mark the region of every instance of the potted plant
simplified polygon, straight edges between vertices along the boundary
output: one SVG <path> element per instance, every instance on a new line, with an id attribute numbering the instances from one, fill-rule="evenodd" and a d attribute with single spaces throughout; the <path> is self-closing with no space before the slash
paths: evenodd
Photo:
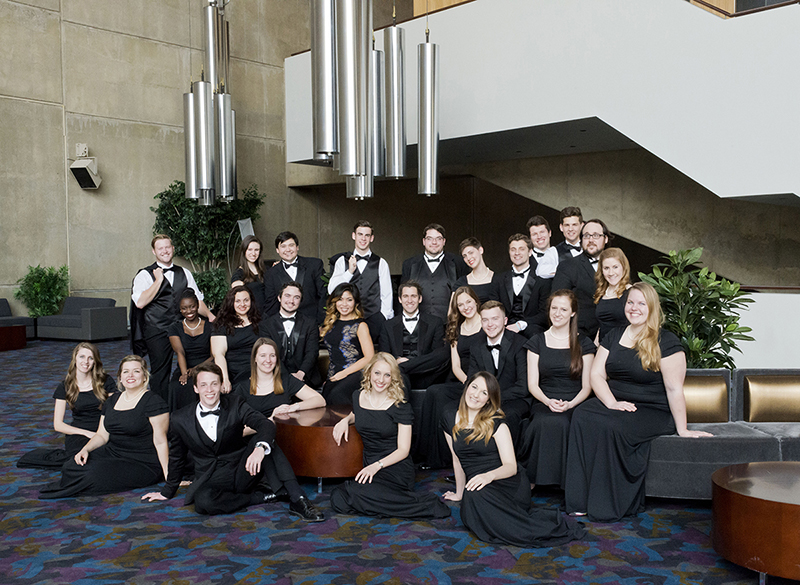
<path id="1" fill-rule="evenodd" d="M 700 268 L 695 265 L 700 259 L 703 249 L 695 248 L 690 250 L 672 251 L 665 257 L 666 262 L 654 265 L 651 274 L 639 273 L 639 279 L 654 286 L 659 295 L 664 316 L 664 327 L 678 336 L 684 348 L 689 368 L 734 368 L 735 364 L 731 354 L 732 350 L 741 352 L 736 341 L 754 341 L 748 334 L 752 329 L 739 325 L 739 312 L 754 300 L 748 294 L 742 291 L 739 284 L 719 277 L 706 267 Z"/>
<path id="2" fill-rule="evenodd" d="M 36 336 L 37 317 L 58 314 L 62 303 L 69 293 L 69 275 L 68 268 L 65 264 L 59 268 L 51 267 L 42 267 L 38 265 L 34 267 L 28 266 L 28 273 L 17 281 L 19 287 L 14 294 L 14 298 L 21 301 L 28 309 L 29 314 L 34 320 L 34 336 Z"/>

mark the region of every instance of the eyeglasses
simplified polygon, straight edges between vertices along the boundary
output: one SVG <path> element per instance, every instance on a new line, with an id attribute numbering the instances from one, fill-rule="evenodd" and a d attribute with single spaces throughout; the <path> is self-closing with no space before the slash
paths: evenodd
<path id="1" fill-rule="evenodd" d="M 591 234 L 585 233 L 587 234 L 583 234 L 582 239 L 587 240 L 599 240 L 605 237 L 605 235 L 601 233 L 597 234 Z"/>
<path id="2" fill-rule="evenodd" d="M 441 236 L 437 236 L 433 237 L 429 236 L 425 236 L 427 237 L 423 238 L 427 241 L 439 242 L 444 240 L 445 239 Z"/>

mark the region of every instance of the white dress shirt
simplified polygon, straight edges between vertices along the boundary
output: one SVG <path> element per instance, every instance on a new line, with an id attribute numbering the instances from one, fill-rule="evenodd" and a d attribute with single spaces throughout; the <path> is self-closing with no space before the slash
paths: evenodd
<path id="1" fill-rule="evenodd" d="M 388 264 L 385 259 L 381 258 L 378 267 L 378 279 L 380 292 L 381 312 L 387 320 L 391 319 L 394 315 L 393 308 L 393 298 L 391 282 L 391 276 Z M 329 295 L 339 284 L 348 283 L 353 279 L 353 274 L 348 269 L 348 262 L 345 261 L 345 256 L 340 256 L 336 262 L 328 286 Z M 357 260 L 357 269 L 363 274 L 367 264 L 367 259 Z M 369 250 L 362 254 L 354 250 L 353 255 L 358 254 L 369 258 L 372 251 Z"/>
<path id="2" fill-rule="evenodd" d="M 444 252 L 441 252 L 438 256 L 434 257 L 429 256 L 427 253 L 424 253 L 425 263 L 430 271 L 432 273 L 436 271 L 444 258 Z"/>
<path id="3" fill-rule="evenodd" d="M 536 275 L 544 279 L 549 279 L 554 277 L 559 262 L 557 248 L 551 247 L 544 251 L 534 248 L 533 256 L 537 261 Z M 539 256 L 539 254 L 543 254 L 543 256 Z"/>
<path id="4" fill-rule="evenodd" d="M 419 320 L 419 309 L 413 315 L 407 315 L 404 311 L 402 315 L 403 319 L 403 323 L 405 328 L 409 334 L 413 334 L 418 324 Z M 413 319 L 416 318 L 416 320 L 409 321 L 406 319 Z"/>
<path id="5" fill-rule="evenodd" d="M 155 281 L 146 270 L 140 270 L 136 275 L 133 282 L 131 297 L 134 303 L 137 303 L 142 293 L 148 289 Z M 185 268 L 172 264 L 168 266 L 157 261 L 158 268 L 166 269 L 174 266 L 176 270 L 183 270 L 187 280 L 187 286 L 193 289 L 199 301 L 203 301 L 204 297 L 202 293 L 199 289 L 191 272 Z M 174 285 L 174 271 L 168 271 L 164 273 L 164 278 L 168 281 L 170 285 Z"/>
<path id="6" fill-rule="evenodd" d="M 290 321 L 283 321 L 282 324 L 287 336 L 290 336 L 292 332 L 295 325 L 295 321 L 294 320 Z M 281 318 L 285 318 L 296 317 L 297 313 L 296 312 L 292 315 L 288 315 L 282 309 L 278 311 Z"/>

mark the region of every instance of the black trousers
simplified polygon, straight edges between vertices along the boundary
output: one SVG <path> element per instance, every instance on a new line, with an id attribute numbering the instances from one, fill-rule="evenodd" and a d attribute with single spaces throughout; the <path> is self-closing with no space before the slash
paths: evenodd
<path id="1" fill-rule="evenodd" d="M 233 513 L 255 503 L 254 493 L 264 473 L 264 464 L 269 455 L 265 456 L 260 470 L 256 475 L 252 475 L 246 470 L 245 465 L 247 458 L 252 454 L 256 441 L 254 436 L 238 461 L 221 463 L 194 493 L 194 501 L 195 509 L 198 513 L 210 515 Z"/>
<path id="2" fill-rule="evenodd" d="M 164 334 L 152 337 L 145 340 L 150 364 L 150 389 L 157 394 L 169 405 L 169 382 L 174 352 L 168 338 L 166 331 Z"/>

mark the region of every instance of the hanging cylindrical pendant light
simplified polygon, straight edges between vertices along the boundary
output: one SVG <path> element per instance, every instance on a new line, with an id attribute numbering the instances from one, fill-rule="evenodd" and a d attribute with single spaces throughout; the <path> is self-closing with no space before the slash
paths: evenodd
<path id="1" fill-rule="evenodd" d="M 185 197 L 191 199 L 198 199 L 196 179 L 196 148 L 194 103 L 193 94 L 190 92 L 183 94 L 184 114 L 185 161 Z"/>
<path id="2" fill-rule="evenodd" d="M 373 48 L 371 55 L 369 99 L 371 137 L 370 141 L 373 176 L 384 176 L 385 172 L 384 112 L 384 52 Z"/>
<path id="3" fill-rule="evenodd" d="M 238 195 L 238 189 L 236 155 L 236 117 L 235 110 L 231 110 L 230 124 L 231 132 L 231 146 L 230 150 L 231 154 L 232 181 L 232 185 L 234 200 Z"/>
<path id="4" fill-rule="evenodd" d="M 418 98 L 418 193 L 428 195 L 436 194 L 438 189 L 438 45 L 431 43 L 427 41 L 418 46 L 419 89 Z"/>
<path id="5" fill-rule="evenodd" d="M 216 2 L 213 0 L 209 0 L 209 4 L 204 8 L 205 36 L 205 80 L 211 84 L 212 92 L 218 91 L 218 73 L 217 68 L 218 60 L 217 53 L 218 43 Z"/>
<path id="6" fill-rule="evenodd" d="M 232 111 L 231 104 L 231 96 L 226 93 L 218 93 L 215 97 L 215 102 L 217 130 L 217 151 L 218 171 L 216 177 L 217 197 L 224 202 L 231 202 L 235 197 L 233 186 L 233 145 L 233 136 L 231 124 Z"/>
<path id="7" fill-rule="evenodd" d="M 311 5 L 312 24 L 311 37 L 313 119 L 314 160 L 330 161 L 330 156 L 338 151 L 337 128 L 336 63 L 334 0 L 312 0 Z"/>
<path id="8" fill-rule="evenodd" d="M 210 200 L 213 202 L 215 190 L 215 153 L 213 95 L 211 83 L 204 81 L 198 81 L 193 84 L 192 94 L 193 98 L 196 166 L 196 191 L 201 201 L 208 200 L 209 196 L 206 192 L 210 192 Z"/>
<path id="9" fill-rule="evenodd" d="M 386 160 L 385 176 L 395 178 L 404 177 L 406 169 L 405 94 L 405 78 L 404 69 L 405 35 L 404 30 L 395 25 L 384 30 L 385 68 L 385 101 L 386 105 L 385 128 L 385 138 Z"/>

